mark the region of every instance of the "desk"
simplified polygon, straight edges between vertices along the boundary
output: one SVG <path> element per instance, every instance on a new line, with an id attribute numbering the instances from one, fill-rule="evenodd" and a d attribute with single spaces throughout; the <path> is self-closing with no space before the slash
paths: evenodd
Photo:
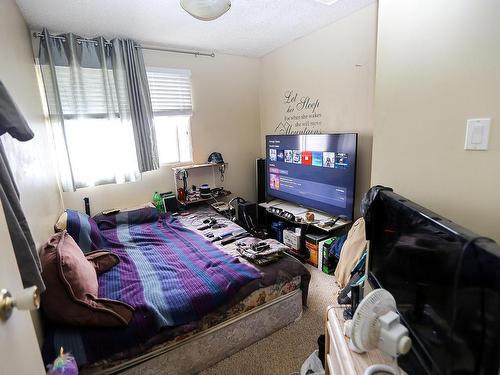
<path id="1" fill-rule="evenodd" d="M 363 374 L 366 368 L 374 364 L 382 364 L 391 365 L 391 359 L 379 350 L 376 350 L 360 354 L 352 351 L 348 348 L 348 338 L 343 335 L 343 326 L 344 324 L 343 311 L 346 306 L 334 305 L 327 307 L 325 326 L 325 375 L 346 375 Z M 402 370 L 400 374 L 405 374 Z"/>

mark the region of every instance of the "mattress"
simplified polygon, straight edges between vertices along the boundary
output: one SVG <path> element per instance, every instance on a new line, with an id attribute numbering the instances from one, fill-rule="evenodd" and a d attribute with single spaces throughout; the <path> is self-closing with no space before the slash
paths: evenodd
<path id="1" fill-rule="evenodd" d="M 222 323 L 227 320 L 246 313 L 256 307 L 261 306 L 279 297 L 298 289 L 302 289 L 303 304 L 307 303 L 307 293 L 310 275 L 306 268 L 298 261 L 292 257 L 286 255 L 276 263 L 261 267 L 255 266 L 240 257 L 235 243 L 223 247 L 216 242 L 215 246 L 225 254 L 235 259 L 243 265 L 258 271 L 261 277 L 252 279 L 234 290 L 229 301 L 198 319 L 191 319 L 178 325 L 161 327 L 155 334 L 141 335 L 130 334 L 132 327 L 113 329 L 103 328 L 99 329 L 68 327 L 49 324 L 43 350 L 44 361 L 48 363 L 52 361 L 61 346 L 74 354 L 80 367 L 89 368 L 103 368 L 110 367 L 140 355 L 156 350 L 160 347 L 173 344 Z M 209 208 L 201 208 L 174 219 L 187 230 L 186 234 L 191 238 L 203 237 L 206 233 L 197 229 L 207 217 L 214 219 L 219 223 L 224 224 L 222 230 L 239 230 L 238 226 Z M 284 246 L 276 242 L 271 246 Z M 245 239 L 245 241 L 259 241 L 256 239 Z M 205 242 L 195 241 L 203 244 L 208 241 L 204 238 Z"/>
<path id="2" fill-rule="evenodd" d="M 141 348 L 137 347 L 131 350 L 122 352 L 110 357 L 83 367 L 84 369 L 91 373 L 103 371 L 109 368 L 121 365 L 140 355 L 140 356 L 159 351 L 165 348 L 186 340 L 198 334 L 206 331 L 231 319 L 242 315 L 258 307 L 263 306 L 279 298 L 296 290 L 300 289 L 301 279 L 299 275 L 289 281 L 281 280 L 275 284 L 255 291 L 243 300 L 228 308 L 207 315 L 198 321 L 160 334 L 153 338 Z"/>

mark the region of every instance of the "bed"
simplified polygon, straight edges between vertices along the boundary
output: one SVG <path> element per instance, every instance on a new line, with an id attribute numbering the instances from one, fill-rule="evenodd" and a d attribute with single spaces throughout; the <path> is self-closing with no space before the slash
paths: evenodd
<path id="1" fill-rule="evenodd" d="M 80 328 L 47 323 L 43 354 L 45 363 L 52 361 L 61 346 L 75 356 L 82 374 L 149 373 L 159 370 L 163 373 L 174 374 L 196 373 L 241 349 L 300 318 L 303 306 L 307 304 L 307 294 L 310 275 L 306 268 L 293 257 L 286 255 L 273 264 L 258 267 L 239 256 L 235 243 L 224 246 L 211 243 L 198 228 L 208 216 L 224 227 L 213 232 L 216 237 L 219 232 L 238 229 L 238 225 L 205 206 L 178 216 L 161 215 L 154 209 L 148 208 L 94 217 L 101 236 L 101 247 L 119 256 L 121 262 L 109 271 L 99 276 L 99 297 L 120 300 L 135 307 L 134 317 L 127 327 L 111 328 Z M 271 246 L 284 246 L 277 242 L 270 241 Z M 252 238 L 245 238 L 246 243 L 259 240 Z"/>

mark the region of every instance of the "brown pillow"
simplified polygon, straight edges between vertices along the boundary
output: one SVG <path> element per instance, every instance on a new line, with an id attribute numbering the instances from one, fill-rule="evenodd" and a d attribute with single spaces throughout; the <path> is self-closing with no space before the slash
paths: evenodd
<path id="1" fill-rule="evenodd" d="M 107 327 L 126 326 L 132 317 L 134 309 L 129 305 L 119 301 L 97 298 L 98 288 L 97 273 L 94 265 L 98 263 L 100 268 L 102 263 L 88 261 L 81 250 L 70 235 L 65 230 L 52 236 L 44 246 L 41 253 L 42 271 L 42 276 L 46 286 L 46 291 L 42 295 L 42 307 L 48 318 L 56 322 L 80 326 L 103 326 Z M 109 257 L 105 257 L 101 254 L 102 259 L 108 259 L 104 264 L 110 265 Z"/>
<path id="2" fill-rule="evenodd" d="M 86 259 L 92 264 L 98 276 L 99 275 L 109 270 L 117 264 L 119 263 L 119 259 L 117 255 L 114 254 L 107 251 L 97 250 L 84 254 Z"/>

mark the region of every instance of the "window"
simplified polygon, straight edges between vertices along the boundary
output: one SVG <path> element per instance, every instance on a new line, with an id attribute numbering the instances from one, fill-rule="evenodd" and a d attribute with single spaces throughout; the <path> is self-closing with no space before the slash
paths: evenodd
<path id="1" fill-rule="evenodd" d="M 147 68 L 147 74 L 154 117 L 154 121 L 160 164 L 166 164 L 192 161 L 192 151 L 190 121 L 192 113 L 191 80 L 190 70 L 151 68 Z"/>
<path id="2" fill-rule="evenodd" d="M 65 191 L 75 188 L 79 188 L 109 183 L 119 183 L 136 180 L 138 172 L 133 131 L 130 119 L 123 116 L 119 111 L 127 102 L 124 87 L 117 90 L 117 86 L 125 83 L 116 79 L 112 70 L 83 67 L 74 68 L 67 66 L 55 66 L 52 74 L 48 65 L 41 65 L 41 71 L 48 77 L 55 73 L 57 85 L 58 100 L 54 94 L 54 82 L 50 79 L 45 79 L 44 84 L 51 121 L 64 123 L 62 127 L 52 126 L 57 154 L 66 155 L 70 163 L 66 164 L 63 157 L 58 157 L 61 182 Z"/>

